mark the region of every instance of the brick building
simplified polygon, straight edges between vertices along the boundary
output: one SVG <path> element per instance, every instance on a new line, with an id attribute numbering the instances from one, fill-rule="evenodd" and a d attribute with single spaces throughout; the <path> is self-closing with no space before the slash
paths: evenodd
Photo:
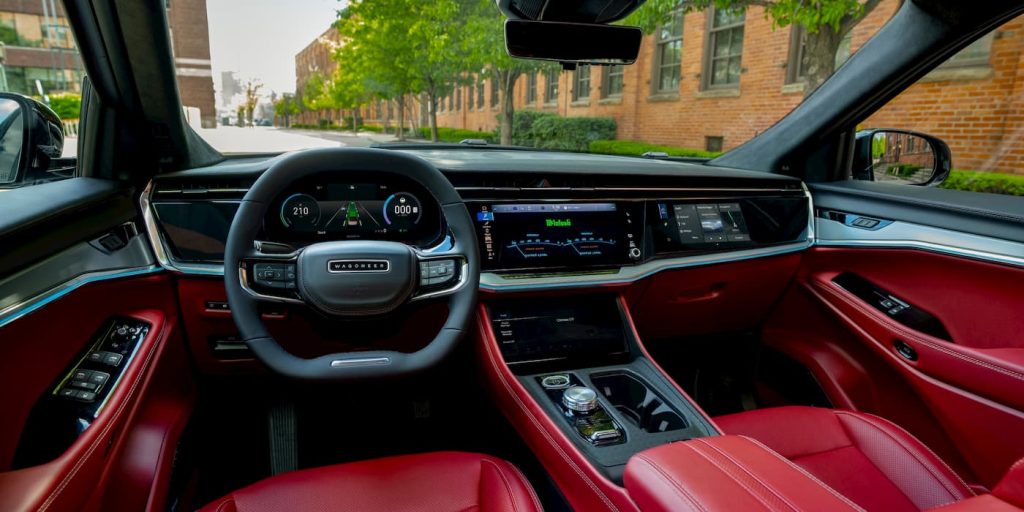
<path id="1" fill-rule="evenodd" d="M 216 110 L 210 53 L 209 34 L 206 0 L 174 0 L 166 2 L 178 85 L 183 106 L 199 108 L 202 128 L 211 128 L 216 126 Z"/>
<path id="2" fill-rule="evenodd" d="M 32 95 L 38 95 L 35 81 L 39 81 L 45 93 L 79 92 L 84 71 L 78 50 L 66 19 L 62 0 L 0 0 L 0 40 L 4 45 L 5 57 L 0 75 L 0 89 Z M 214 96 L 210 58 L 206 0 L 174 0 L 167 3 L 179 86 L 183 105 L 200 109 L 203 126 L 213 126 L 215 119 Z"/>
<path id="3" fill-rule="evenodd" d="M 336 27 L 332 25 L 313 41 L 300 51 L 295 57 L 296 85 L 296 96 L 301 99 L 305 87 L 311 76 L 317 73 L 328 79 L 337 68 L 337 64 L 332 58 L 334 51 L 340 44 L 340 36 Z M 316 125 L 321 118 L 337 124 L 343 116 L 342 111 L 335 109 L 328 109 L 318 112 L 304 110 L 294 119 L 294 123 Z"/>
<path id="4" fill-rule="evenodd" d="M 0 41 L 4 46 L 4 57 L 0 79 L 0 86 L 3 90 L 38 96 L 37 79 L 46 94 L 79 91 L 81 79 L 84 72 L 78 52 L 64 13 L 63 3 L 55 0 L 0 0 Z"/>
<path id="5" fill-rule="evenodd" d="M 799 68 L 799 27 L 774 28 L 761 7 L 752 7 L 741 15 L 710 11 L 677 16 L 669 26 L 645 37 L 637 63 L 631 66 L 586 68 L 521 77 L 515 86 L 516 109 L 534 109 L 569 116 L 612 117 L 618 122 L 617 138 L 711 150 L 729 150 L 771 126 L 803 100 L 804 86 Z M 1016 19 L 972 45 L 861 124 L 866 127 L 898 127 L 930 133 L 950 143 L 957 168 L 1024 173 L 1024 20 Z M 495 130 L 498 102 L 490 82 L 463 87 L 439 108 L 438 125 L 475 130 Z M 844 40 L 837 63 L 862 46 L 896 11 L 899 0 L 883 0 Z"/>

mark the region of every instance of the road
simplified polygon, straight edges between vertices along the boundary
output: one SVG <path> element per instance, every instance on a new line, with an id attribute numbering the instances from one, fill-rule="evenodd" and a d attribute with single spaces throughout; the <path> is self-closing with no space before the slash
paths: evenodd
<path id="1" fill-rule="evenodd" d="M 288 151 L 309 148 L 336 147 L 365 147 L 375 143 L 393 142 L 396 138 L 390 135 L 366 132 L 355 133 L 351 132 L 285 129 L 273 127 L 254 127 L 246 128 L 221 126 L 214 129 L 200 129 L 197 133 L 222 153 L 255 153 Z"/>
<path id="2" fill-rule="evenodd" d="M 270 127 L 257 127 L 245 128 L 224 126 L 213 129 L 201 129 L 197 131 L 201 137 L 222 153 L 256 153 L 279 152 L 310 148 L 335 147 L 366 147 L 376 143 L 391 142 L 397 140 L 392 135 L 364 132 L 359 133 L 334 131 L 299 130 Z M 63 157 L 77 156 L 77 137 L 66 137 L 64 143 Z"/>

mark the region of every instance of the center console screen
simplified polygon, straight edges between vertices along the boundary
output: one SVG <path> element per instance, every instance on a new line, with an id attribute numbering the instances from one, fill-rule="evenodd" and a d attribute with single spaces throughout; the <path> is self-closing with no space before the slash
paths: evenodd
<path id="1" fill-rule="evenodd" d="M 576 297 L 571 302 L 563 298 L 533 298 L 527 301 L 522 300 L 494 301 L 489 305 L 492 327 L 506 362 L 510 364 L 572 360 L 577 362 L 586 361 L 601 361 L 605 364 L 627 353 L 626 337 L 623 320 L 613 296 Z"/>
<path id="2" fill-rule="evenodd" d="M 635 229 L 642 226 L 642 206 L 638 214 L 629 204 L 608 202 L 574 203 L 508 203 L 480 204 L 473 207 L 484 270 L 546 268 L 617 265 L 630 262 L 631 249 L 638 254 L 639 232 Z"/>

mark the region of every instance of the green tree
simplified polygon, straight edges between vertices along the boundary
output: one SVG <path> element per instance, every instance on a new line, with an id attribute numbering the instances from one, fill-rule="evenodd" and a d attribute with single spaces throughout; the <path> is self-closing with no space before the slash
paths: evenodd
<path id="1" fill-rule="evenodd" d="M 247 117 L 248 126 L 253 126 L 253 119 L 254 111 L 260 99 L 259 91 L 264 85 L 257 80 L 251 79 L 246 82 L 244 89 L 244 98 L 243 103 Z"/>
<path id="2" fill-rule="evenodd" d="M 550 68 L 552 64 L 540 61 L 511 58 L 505 49 L 504 32 L 504 17 L 491 0 L 476 0 L 466 6 L 468 11 L 464 31 L 465 37 L 462 42 L 465 46 L 465 52 L 468 56 L 467 61 L 470 65 L 492 81 L 492 87 L 499 86 L 500 96 L 499 124 L 500 144 L 512 145 L 514 106 L 514 87 L 520 76 Z"/>
<path id="3" fill-rule="evenodd" d="M 290 127 L 290 116 L 300 114 L 300 107 L 298 101 L 294 95 L 289 94 L 285 94 L 274 102 L 274 107 L 275 117 L 283 118 L 284 127 Z"/>
<path id="4" fill-rule="evenodd" d="M 654 31 L 659 24 L 667 22 L 672 11 L 680 7 L 686 12 L 701 11 L 713 6 L 717 9 L 744 9 L 751 6 L 762 6 L 766 15 L 776 28 L 794 25 L 802 27 L 805 35 L 802 67 L 805 71 L 807 84 L 804 95 L 808 95 L 835 72 L 835 57 L 843 38 L 866 16 L 879 4 L 880 0 L 687 0 L 681 3 L 677 0 L 649 0 L 622 22 L 628 25 L 636 25 L 648 32 Z"/>
<path id="5" fill-rule="evenodd" d="M 405 140 L 405 106 L 408 95 L 416 92 L 419 82 L 416 68 L 413 64 L 415 41 L 409 41 L 409 32 L 414 20 L 407 14 L 418 4 L 410 0 L 372 0 L 351 2 L 348 7 L 340 12 L 336 25 L 343 42 L 332 57 L 340 64 L 345 66 L 344 76 L 336 75 L 336 80 L 345 81 L 347 91 L 341 94 L 346 97 L 353 92 L 352 85 L 359 83 L 360 94 L 355 96 L 367 96 L 384 100 L 396 100 L 398 104 L 398 139 Z"/>
<path id="6" fill-rule="evenodd" d="M 468 83 L 464 17 L 479 0 L 439 0 L 427 2 L 412 0 L 352 0 L 339 14 L 338 27 L 343 43 L 334 56 L 340 71 L 331 79 L 337 83 L 335 97 L 349 100 L 354 97 L 365 98 L 394 99 L 398 101 L 399 123 L 404 125 L 405 102 L 410 95 L 422 94 L 427 103 L 432 140 L 438 141 L 436 114 L 438 99 L 450 93 L 455 85 Z"/>

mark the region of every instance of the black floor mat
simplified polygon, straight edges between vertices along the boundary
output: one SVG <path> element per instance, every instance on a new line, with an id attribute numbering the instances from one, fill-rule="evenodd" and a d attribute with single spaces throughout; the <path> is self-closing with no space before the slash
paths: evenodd
<path id="1" fill-rule="evenodd" d="M 809 405 L 829 407 L 829 403 L 820 387 L 806 368 L 784 355 L 761 345 L 756 333 L 730 333 L 718 335 L 660 340 L 646 344 L 654 360 L 712 417 L 764 407 L 784 405 Z"/>

